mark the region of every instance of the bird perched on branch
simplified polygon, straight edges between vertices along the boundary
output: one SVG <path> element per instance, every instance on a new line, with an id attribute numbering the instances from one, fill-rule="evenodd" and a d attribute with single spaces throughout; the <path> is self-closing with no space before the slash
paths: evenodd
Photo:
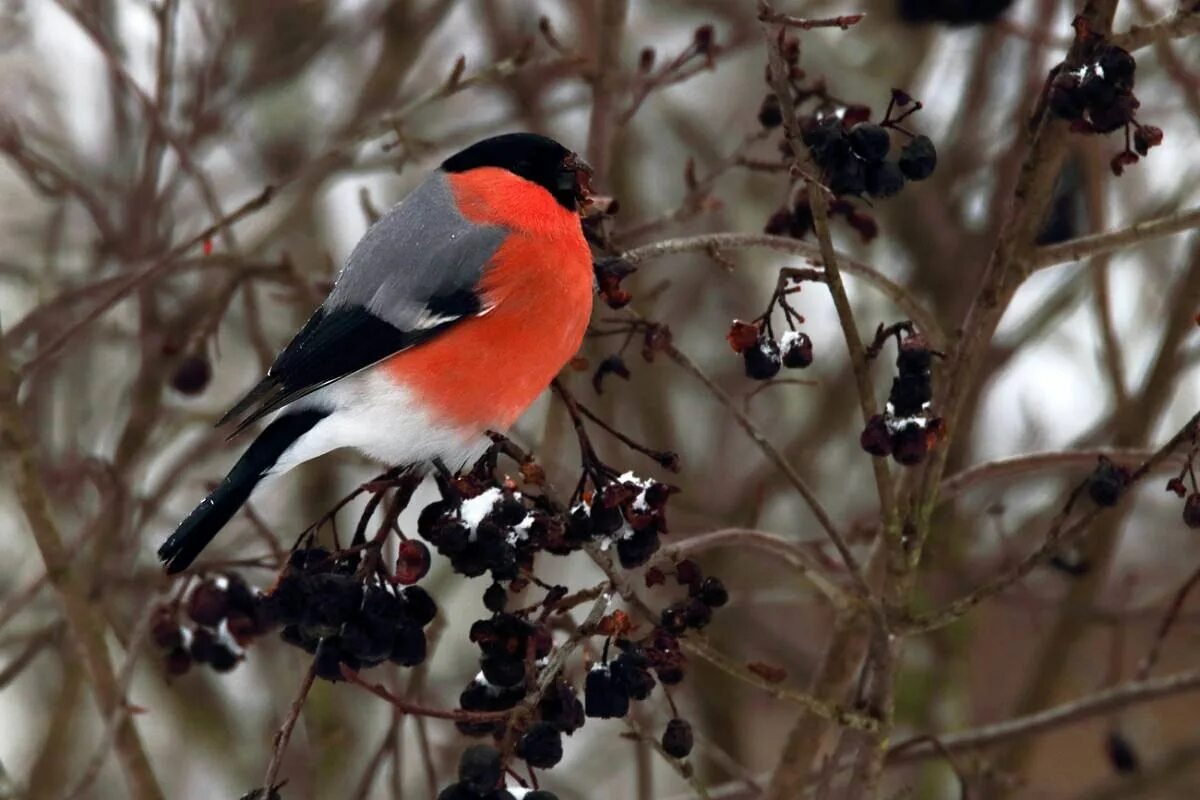
<path id="1" fill-rule="evenodd" d="M 170 574 L 186 569 L 241 506 L 261 480 L 335 449 L 352 447 L 392 467 L 439 462 L 456 469 L 482 454 L 488 445 L 486 430 L 505 430 L 525 411 L 579 347 L 591 313 L 594 280 L 591 255 L 582 231 L 580 212 L 588 199 L 590 169 L 579 157 L 551 139 L 525 132 L 484 139 L 449 158 L 401 203 L 372 225 L 351 253 L 330 294 L 278 357 L 261 382 L 236 403 L 218 424 L 238 422 L 237 433 L 269 414 L 274 416 L 219 485 L 179 526 L 157 552 Z"/>

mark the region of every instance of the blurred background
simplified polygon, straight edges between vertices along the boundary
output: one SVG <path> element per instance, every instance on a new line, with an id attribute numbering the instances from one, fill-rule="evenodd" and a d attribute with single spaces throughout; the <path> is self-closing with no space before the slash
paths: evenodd
<path id="1" fill-rule="evenodd" d="M 759 232 L 790 194 L 780 156 L 758 122 L 767 52 L 752 0 L 411 1 L 0 0 L 0 324 L 58 527 L 119 672 L 131 666 L 128 702 L 166 797 L 238 797 L 258 784 L 306 663 L 302 653 L 268 636 L 229 675 L 198 668 L 171 680 L 144 632 L 150 609 L 173 591 L 153 552 L 238 452 L 212 424 L 251 385 L 311 311 L 373 216 L 401 199 L 445 156 L 485 135 L 522 128 L 551 135 L 597 162 L 596 188 L 620 201 L 608 230 L 620 248 L 704 232 Z M 778 3 L 778 11 L 809 17 L 866 11 L 856 28 L 803 31 L 800 66 L 834 96 L 882 115 L 894 86 L 925 103 L 908 124 L 938 144 L 938 172 L 894 199 L 858 205 L 879 227 L 871 241 L 835 219 L 836 245 L 905 287 L 952 333 L 975 295 L 1026 152 L 1025 128 L 1046 77 L 1070 45 L 1074 2 L 1018 0 L 989 24 L 904 21 L 893 0 Z M 1037 452 L 1154 448 L 1200 406 L 1196 315 L 1200 310 L 1200 238 L 1184 233 L 1037 272 L 1019 291 L 1001 324 L 952 450 L 948 474 L 995 459 Z M 909 640 L 897 675 L 897 736 L 963 731 L 1131 680 L 1169 600 L 1200 564 L 1200 539 L 1182 523 L 1164 472 L 1101 522 L 1066 570 L 1043 568 L 953 626 Z M 844 342 L 826 289 L 814 283 L 793 299 L 815 346 L 815 363 L 795 381 L 751 382 L 724 338 L 731 319 L 761 314 L 781 268 L 805 263 L 781 252 L 735 250 L 651 259 L 627 282 L 639 314 L 670 326 L 675 342 L 783 452 L 865 553 L 879 516 Z M 591 388 L 591 372 L 619 343 L 592 337 L 564 379 L 581 400 L 636 439 L 681 454 L 677 476 L 600 436 L 606 462 L 675 483 L 671 541 L 724 528 L 764 530 L 820 551 L 824 537 L 795 491 L 703 383 L 665 358 L 645 361 L 636 342 L 624 354 L 632 375 Z M 0 489 L 0 797 L 124 797 L 128 792 L 40 555 L 10 487 Z M 954 757 L 972 785 L 1002 784 L 1022 798 L 1195 797 L 1200 786 L 1200 696 L 1181 694 Z M 1137 51 L 1138 119 L 1164 129 L 1164 144 L 1116 179 L 1108 168 L 1122 136 L 1074 136 L 1042 242 L 1062 241 L 1195 207 L 1199 199 L 1200 39 L 1162 42 Z M 282 770 L 289 798 L 430 797 L 450 780 L 464 740 L 448 722 L 403 720 L 392 738 L 392 709 L 352 686 L 318 684 L 305 708 Z M 1032 550 L 1068 492 L 1095 464 L 1093 455 L 966 481 L 940 509 L 921 574 L 918 604 L 938 608 Z M 834 619 L 828 604 L 778 558 L 736 546 L 700 557 L 733 596 L 708 631 L 711 644 L 735 660 L 783 667 L 788 686 L 804 689 L 822 658 Z M 693 768 L 713 797 L 758 796 L 797 717 L 796 708 L 697 660 L 674 698 L 697 732 Z M 305 465 L 259 493 L 208 556 L 254 558 L 296 535 L 379 467 L 342 452 Z M 543 779 L 562 798 L 694 797 L 680 776 L 618 722 L 594 721 L 567 741 L 564 762 Z M 477 670 L 477 651 L 465 638 L 488 582 L 457 577 L 437 558 L 425 584 L 442 605 L 433 655 L 420 670 L 377 677 L 447 708 Z M 568 417 L 544 396 L 512 432 L 562 485 L 574 482 L 578 454 Z M 941 759 L 888 767 L 887 795 L 954 799 L 963 790 Z M 1187 603 L 1155 669 L 1180 670 L 1200 659 L 1200 605 Z M 863 334 L 905 317 L 884 295 L 850 275 L 846 284 Z M 548 578 L 581 589 L 602 577 L 584 556 L 545 563 Z M 1172 13 L 1175 2 L 1124 0 L 1115 30 Z M 198 247 L 178 248 L 270 187 L 271 199 Z M 639 723 L 656 732 L 670 715 L 659 694 L 638 711 Z M 1140 762 L 1135 772 L 1117 770 L 1112 753 L 1114 731 Z M 880 402 L 892 380 L 890 354 L 873 367 Z M 686 56 L 707 24 L 717 46 L 708 54 Z M 272 570 L 244 568 L 246 580 L 265 588 Z M 596 131 L 595 97 L 607 102 L 606 130 Z M 620 316 L 597 303 L 596 322 Z M 425 488 L 402 525 L 432 496 Z"/>

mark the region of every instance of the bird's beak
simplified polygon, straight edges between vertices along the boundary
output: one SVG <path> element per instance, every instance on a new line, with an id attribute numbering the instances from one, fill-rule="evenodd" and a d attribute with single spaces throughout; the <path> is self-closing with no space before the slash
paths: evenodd
<path id="1" fill-rule="evenodd" d="M 590 165 L 576 154 L 572 153 L 564 161 L 564 171 L 573 174 L 574 190 L 581 209 L 590 203 L 593 191 L 589 181 L 593 175 L 593 171 Z"/>

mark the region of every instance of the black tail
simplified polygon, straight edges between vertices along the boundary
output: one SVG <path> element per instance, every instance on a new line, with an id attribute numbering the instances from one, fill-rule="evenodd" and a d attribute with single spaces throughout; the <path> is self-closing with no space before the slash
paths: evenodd
<path id="1" fill-rule="evenodd" d="M 248 499 L 252 491 L 265 474 L 291 445 L 327 415 L 328 411 L 311 409 L 280 416 L 264 429 L 245 452 L 218 487 L 192 511 L 158 550 L 158 555 L 170 575 L 187 568 Z"/>

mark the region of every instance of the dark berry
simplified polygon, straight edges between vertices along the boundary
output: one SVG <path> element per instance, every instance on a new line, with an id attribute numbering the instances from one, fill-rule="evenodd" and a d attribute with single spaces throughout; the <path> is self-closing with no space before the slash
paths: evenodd
<path id="1" fill-rule="evenodd" d="M 483 595 L 483 601 L 486 608 L 493 613 L 499 613 L 503 612 L 507 602 L 508 592 L 502 584 L 497 582 L 490 585 Z"/>
<path id="2" fill-rule="evenodd" d="M 1138 756 L 1130 741 L 1120 731 L 1112 730 L 1107 735 L 1105 741 L 1105 750 L 1109 761 L 1115 771 L 1122 774 L 1130 774 L 1138 771 L 1140 765 Z"/>
<path id="3" fill-rule="evenodd" d="M 211 366 L 207 358 L 198 354 L 192 354 L 183 358 L 177 366 L 171 377 L 171 385 L 176 391 L 186 395 L 197 395 L 204 391 L 211 379 Z"/>
<path id="4" fill-rule="evenodd" d="M 216 642 L 209 651 L 208 663 L 215 671 L 223 673 L 231 671 L 239 663 L 240 657 L 234 651 L 225 644 L 221 642 Z"/>
<path id="5" fill-rule="evenodd" d="M 1143 156 L 1147 155 L 1150 149 L 1161 144 L 1164 136 L 1162 129 L 1151 125 L 1142 125 L 1137 127 L 1133 135 L 1133 144 L 1136 151 Z"/>
<path id="6" fill-rule="evenodd" d="M 192 631 L 192 637 L 188 649 L 193 660 L 198 663 L 208 663 L 213 648 L 216 644 L 216 635 L 210 628 L 198 627 Z"/>
<path id="7" fill-rule="evenodd" d="M 193 660 L 188 650 L 180 646 L 172 649 L 164 655 L 164 664 L 167 674 L 171 676 L 180 676 L 188 672 L 191 667 Z"/>
<path id="8" fill-rule="evenodd" d="M 668 723 L 662 737 L 662 745 L 665 752 L 672 757 L 679 759 L 686 758 L 690 753 L 693 747 L 693 735 L 690 723 L 680 718 L 673 718 Z"/>
<path id="9" fill-rule="evenodd" d="M 1196 529 L 1200 529 L 1200 493 L 1192 492 L 1186 499 L 1184 504 L 1182 516 L 1185 523 L 1189 528 Z"/>
<path id="10" fill-rule="evenodd" d="M 1116 505 L 1128 481 L 1128 472 L 1107 458 L 1101 457 L 1097 467 L 1089 477 L 1087 484 L 1088 495 L 1097 506 L 1108 507 Z"/>
<path id="11" fill-rule="evenodd" d="M 860 445 L 865 452 L 877 457 L 885 457 L 891 454 L 892 450 L 891 436 L 883 415 L 876 414 L 869 420 L 860 436 Z"/>
<path id="12" fill-rule="evenodd" d="M 893 413 L 902 417 L 907 417 L 919 414 L 932 399 L 932 384 L 928 373 L 902 373 L 894 379 L 888 399 Z"/>
<path id="13" fill-rule="evenodd" d="M 866 170 L 866 190 L 873 198 L 883 199 L 889 198 L 899 193 L 903 188 L 906 178 L 897 163 L 888 161 L 883 161 L 878 163 L 869 165 Z"/>
<path id="14" fill-rule="evenodd" d="M 685 676 L 683 667 L 679 665 L 666 665 L 655 667 L 655 673 L 660 683 L 666 686 L 671 686 L 676 685 L 682 682 Z"/>
<path id="15" fill-rule="evenodd" d="M 1087 107 L 1087 101 L 1080 88 L 1080 80 L 1077 75 L 1064 68 L 1058 71 L 1053 79 L 1047 92 L 1047 103 L 1049 108 L 1057 117 L 1071 121 L 1081 119 Z"/>
<path id="16" fill-rule="evenodd" d="M 486 655 L 481 661 L 481 668 L 486 681 L 495 686 L 512 687 L 522 683 L 525 677 L 525 664 L 521 658 L 503 654 Z"/>
<path id="17" fill-rule="evenodd" d="M 783 335 L 780 342 L 781 354 L 782 366 L 793 369 L 803 369 L 811 365 L 813 361 L 813 345 L 810 337 L 805 332 L 789 331 Z"/>
<path id="18" fill-rule="evenodd" d="M 847 134 L 847 138 L 853 152 L 861 158 L 869 162 L 881 162 L 887 155 L 890 148 L 890 136 L 887 130 L 880 126 L 872 123 L 862 122 L 853 126 Z"/>
<path id="19" fill-rule="evenodd" d="M 861 160 L 854 158 L 847 158 L 830 166 L 828 177 L 828 188 L 836 195 L 860 195 L 866 190 L 866 172 L 864 164 Z"/>
<path id="20" fill-rule="evenodd" d="M 729 598 L 728 593 L 722 581 L 715 577 L 708 577 L 700 585 L 697 595 L 700 600 L 711 608 L 718 608 L 727 604 Z"/>
<path id="21" fill-rule="evenodd" d="M 401 584 L 408 585 L 416 583 L 428 573 L 431 563 L 431 557 L 428 547 L 423 543 L 414 539 L 409 539 L 402 542 L 399 547 L 395 575 L 396 582 Z"/>
<path id="22" fill-rule="evenodd" d="M 910 180 L 919 181 L 928 178 L 935 170 L 937 163 L 937 156 L 934 144 L 927 136 L 920 135 L 915 137 L 903 147 L 898 163 L 900 169 L 904 176 Z"/>
<path id="23" fill-rule="evenodd" d="M 687 608 L 685 604 L 674 604 L 662 610 L 660 617 L 660 623 L 663 628 L 669 632 L 676 635 L 682 634 L 686 630 L 688 626 Z"/>
<path id="24" fill-rule="evenodd" d="M 596 666 L 588 672 L 585 682 L 585 712 L 588 717 L 597 718 L 618 718 L 628 714 L 630 698 L 624 688 L 613 679 L 610 669 L 606 666 Z"/>
<path id="25" fill-rule="evenodd" d="M 783 122 L 782 111 L 779 99 L 776 94 L 772 93 L 765 96 L 760 107 L 758 114 L 758 120 L 763 127 L 768 129 L 777 127 Z"/>
<path id="26" fill-rule="evenodd" d="M 402 590 L 401 595 L 405 615 L 419 626 L 423 627 L 429 624 L 437 615 L 437 605 L 429 593 L 419 586 L 407 586 Z"/>
<path id="27" fill-rule="evenodd" d="M 460 782 L 477 795 L 483 795 L 494 789 L 500 781 L 502 774 L 502 761 L 500 752 L 494 747 L 486 745 L 473 745 L 465 750 L 460 759 L 458 774 Z"/>
<path id="28" fill-rule="evenodd" d="M 632 700 L 644 700 L 651 694 L 655 684 L 654 678 L 646 668 L 645 660 L 624 653 L 608 665 L 614 680 L 623 688 Z"/>
<path id="29" fill-rule="evenodd" d="M 314 661 L 314 671 L 318 677 L 331 681 L 338 681 L 342 679 L 341 666 L 347 655 L 342 650 L 340 639 L 335 636 L 322 638 L 316 650 Z"/>
<path id="30" fill-rule="evenodd" d="M 764 227 L 763 232 L 769 235 L 785 236 L 789 235 L 792 223 L 792 213 L 791 209 L 785 206 L 772 213 Z"/>
<path id="31" fill-rule="evenodd" d="M 892 456 L 897 463 L 907 466 L 911 466 L 921 463 L 925 458 L 928 452 L 928 437 L 924 428 L 916 422 L 909 422 L 893 433 L 891 438 Z"/>
<path id="32" fill-rule="evenodd" d="M 626 569 L 634 569 L 647 563 L 660 547 L 660 539 L 657 532 L 652 528 L 634 531 L 632 535 L 619 539 L 617 543 L 618 558 L 622 566 Z"/>
<path id="33" fill-rule="evenodd" d="M 810 149 L 813 158 L 819 166 L 828 167 L 844 161 L 851 155 L 850 145 L 840 119 L 834 116 L 827 116 L 808 128 L 802 135 L 803 141 Z"/>
<path id="34" fill-rule="evenodd" d="M 744 366 L 747 377 L 757 380 L 768 380 L 774 377 L 779 371 L 781 367 L 781 361 L 778 347 L 773 339 L 765 335 L 760 337 L 756 345 L 743 351 Z"/>
<path id="35" fill-rule="evenodd" d="M 187 603 L 187 612 L 189 617 L 199 625 L 215 627 L 225 618 L 228 611 L 228 599 L 225 590 L 221 588 L 212 580 L 206 580 L 195 587 L 189 596 Z"/>
<path id="36" fill-rule="evenodd" d="M 442 790 L 438 795 L 437 800 L 476 800 L 481 796 L 472 791 L 464 785 L 460 783 L 453 783 Z"/>
<path id="37" fill-rule="evenodd" d="M 159 649 L 170 650 L 182 647 L 183 641 L 182 628 L 164 608 L 161 613 L 157 613 L 152 623 L 150 633 L 151 639 Z"/>
<path id="38" fill-rule="evenodd" d="M 388 658 L 394 663 L 404 666 L 416 666 L 425 660 L 427 653 L 427 642 L 424 632 L 415 624 L 402 624 L 394 628 L 394 635 L 392 649 Z"/>
<path id="39" fill-rule="evenodd" d="M 1139 102 L 1131 93 L 1118 94 L 1113 101 L 1103 106 L 1093 108 L 1089 107 L 1089 117 L 1094 131 L 1101 133 L 1108 133 L 1121 129 L 1133 121 Z"/>
<path id="40" fill-rule="evenodd" d="M 559 680 L 549 687 L 539 703 L 538 714 L 543 721 L 553 724 L 561 732 L 569 734 L 582 727 L 585 721 L 585 715 L 583 705 L 576 695 L 574 688 L 564 680 Z"/>
<path id="41" fill-rule="evenodd" d="M 684 606 L 684 610 L 685 620 L 687 627 L 698 630 L 704 628 L 711 622 L 712 616 L 712 608 L 698 598 L 694 598 Z"/>
<path id="42" fill-rule="evenodd" d="M 1096 56 L 1095 66 L 1098 72 L 1102 72 L 1104 80 L 1112 85 L 1119 91 L 1126 92 L 1133 89 L 1135 82 L 1136 61 L 1133 56 L 1125 50 L 1115 45 L 1105 44 L 1100 49 Z"/>
<path id="43" fill-rule="evenodd" d="M 544 722 L 535 722 L 518 740 L 516 754 L 534 768 L 549 769 L 557 765 L 562 758 L 563 752 L 561 733 L 551 724 Z"/>

